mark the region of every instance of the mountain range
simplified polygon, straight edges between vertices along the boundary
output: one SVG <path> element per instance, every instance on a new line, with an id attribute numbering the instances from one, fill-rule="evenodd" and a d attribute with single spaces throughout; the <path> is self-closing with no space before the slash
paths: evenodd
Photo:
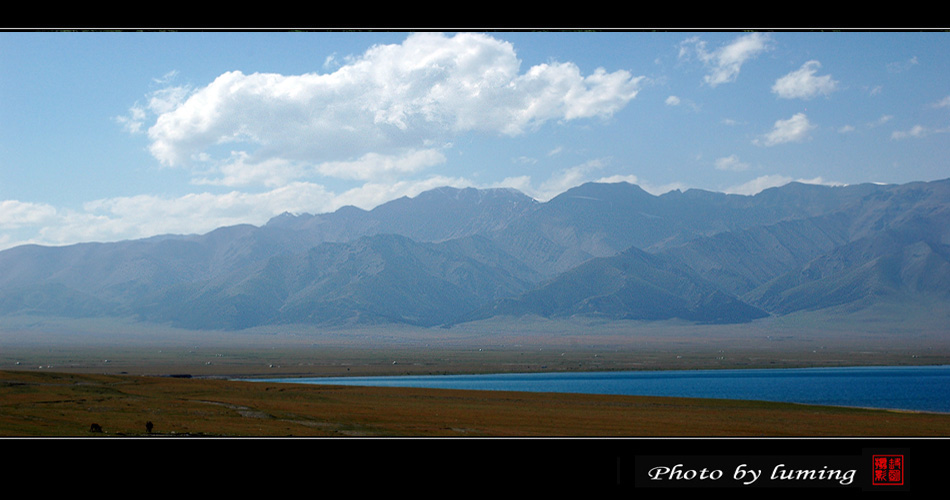
<path id="1" fill-rule="evenodd" d="M 440 188 L 389 202 L 368 211 L 349 206 L 327 214 L 281 214 L 262 226 L 242 225 L 220 228 L 204 235 L 165 235 L 139 240 L 52 247 L 25 245 L 0 252 L 0 316 L 121 317 L 188 328 L 233 330 L 276 324 L 354 325 L 398 323 L 430 327 L 503 316 L 537 315 L 552 318 L 580 315 L 614 319 L 660 320 L 675 318 L 701 323 L 742 323 L 769 316 L 846 306 L 853 309 L 870 308 L 885 300 L 933 300 L 950 305 L 950 179 L 897 185 L 864 184 L 838 187 L 793 183 L 746 197 L 694 189 L 655 196 L 629 183 L 587 183 L 542 203 L 512 189 Z"/>

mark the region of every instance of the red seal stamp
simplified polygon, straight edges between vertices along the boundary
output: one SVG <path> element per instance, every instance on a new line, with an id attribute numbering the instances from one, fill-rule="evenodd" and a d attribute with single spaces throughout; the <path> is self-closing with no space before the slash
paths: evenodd
<path id="1" fill-rule="evenodd" d="M 904 455 L 872 455 L 872 485 L 904 485 Z"/>

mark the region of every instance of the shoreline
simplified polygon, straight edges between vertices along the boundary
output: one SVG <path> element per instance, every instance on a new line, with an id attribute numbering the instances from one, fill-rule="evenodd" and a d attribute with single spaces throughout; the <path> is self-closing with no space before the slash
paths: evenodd
<path id="1" fill-rule="evenodd" d="M 337 436 L 480 437 L 782 437 L 824 436 L 831 437 L 950 437 L 950 415 L 945 414 L 747 400 L 506 391 L 322 385 L 114 375 L 0 371 L 0 395 L 7 404 L 0 406 L 0 436 L 103 436 L 90 431 L 90 422 L 99 424 L 107 436 L 144 436 L 145 421 L 154 422 L 157 434 L 220 437 Z"/>
<path id="2" fill-rule="evenodd" d="M 698 399 L 719 399 L 729 401 L 754 401 L 840 407 L 860 409 L 941 414 L 950 415 L 950 410 L 945 411 L 909 408 L 803 402 L 772 399 L 734 397 L 716 398 L 693 394 L 685 395 L 664 392 L 648 394 L 617 392 L 603 392 L 602 386 L 597 391 L 585 390 L 538 390 L 515 388 L 506 385 L 504 379 L 521 375 L 540 376 L 549 375 L 556 379 L 573 375 L 600 374 L 634 374 L 647 372 L 634 370 L 612 371 L 605 370 L 596 372 L 549 372 L 466 374 L 355 376 L 331 377 L 283 377 L 261 378 L 230 378 L 226 380 L 271 383 L 303 384 L 310 385 L 405 388 L 524 392 L 541 394 L 550 393 L 581 394 L 596 394 L 614 396 L 668 397 Z M 680 373 L 715 372 L 742 372 L 748 370 L 754 370 L 764 373 L 771 370 L 793 370 L 797 371 L 850 369 L 927 368 L 943 369 L 950 368 L 950 364 L 939 365 L 869 366 L 814 367 L 782 368 L 716 369 L 712 370 L 699 369 L 693 370 L 650 370 L 649 373 L 667 373 L 676 375 Z M 435 382 L 446 382 L 439 377 L 449 377 L 460 379 L 467 377 L 496 377 L 494 384 L 500 387 L 494 388 L 484 386 L 470 387 L 437 384 L 429 385 L 425 380 L 430 378 Z M 417 383 L 399 384 L 400 378 L 407 378 Z M 347 379 L 361 379 L 348 383 Z M 394 384 L 380 382 L 395 382 Z"/>

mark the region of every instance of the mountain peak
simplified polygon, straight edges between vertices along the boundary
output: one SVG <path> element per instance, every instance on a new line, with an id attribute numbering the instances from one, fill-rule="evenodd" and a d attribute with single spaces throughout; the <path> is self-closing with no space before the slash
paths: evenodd
<path id="1" fill-rule="evenodd" d="M 626 182 L 606 183 L 589 182 L 570 189 L 551 199 L 549 203 L 557 204 L 579 199 L 604 202 L 614 204 L 626 204 L 655 199 L 656 197 L 637 185 Z"/>

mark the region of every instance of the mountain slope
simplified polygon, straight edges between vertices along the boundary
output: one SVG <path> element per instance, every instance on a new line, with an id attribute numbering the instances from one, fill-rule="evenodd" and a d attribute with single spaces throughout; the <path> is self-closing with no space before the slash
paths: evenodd
<path id="1" fill-rule="evenodd" d="M 346 243 L 325 243 L 300 254 L 279 256 L 221 280 L 176 287 L 142 305 L 138 310 L 145 319 L 193 328 L 222 328 L 237 329 L 276 323 L 309 323 L 329 325 L 390 322 L 429 326 L 445 323 L 493 299 L 522 292 L 532 284 L 533 272 L 492 246 L 490 241 L 478 237 L 439 244 L 419 243 L 399 235 L 373 235 Z"/>
<path id="2" fill-rule="evenodd" d="M 429 326 L 498 314 L 583 315 L 632 319 L 680 318 L 698 322 L 745 322 L 765 315 L 842 306 L 871 308 L 878 300 L 901 301 L 926 296 L 928 301 L 950 301 L 950 180 L 899 185 L 817 186 L 794 183 L 747 197 L 687 189 L 654 196 L 631 184 L 583 184 L 542 204 L 510 188 L 488 190 L 441 188 L 386 203 L 369 211 L 347 206 L 329 214 L 282 214 L 260 227 L 245 225 L 221 228 L 203 235 L 171 235 L 113 243 L 86 243 L 61 247 L 22 246 L 0 252 L 0 315 L 125 316 L 195 328 L 236 329 L 272 324 L 301 322 L 330 325 L 395 322 Z"/>
<path id="3" fill-rule="evenodd" d="M 615 257 L 597 258 L 561 275 L 542 286 L 515 298 L 500 300 L 479 312 L 473 319 L 478 319 L 495 315 L 516 315 L 535 314 L 548 317 L 566 317 L 574 315 L 596 315 L 614 319 L 658 320 L 676 318 L 705 323 L 739 323 L 766 316 L 765 312 L 719 290 L 715 286 L 699 277 L 693 271 L 670 258 L 649 254 L 635 248 L 631 248 Z"/>

